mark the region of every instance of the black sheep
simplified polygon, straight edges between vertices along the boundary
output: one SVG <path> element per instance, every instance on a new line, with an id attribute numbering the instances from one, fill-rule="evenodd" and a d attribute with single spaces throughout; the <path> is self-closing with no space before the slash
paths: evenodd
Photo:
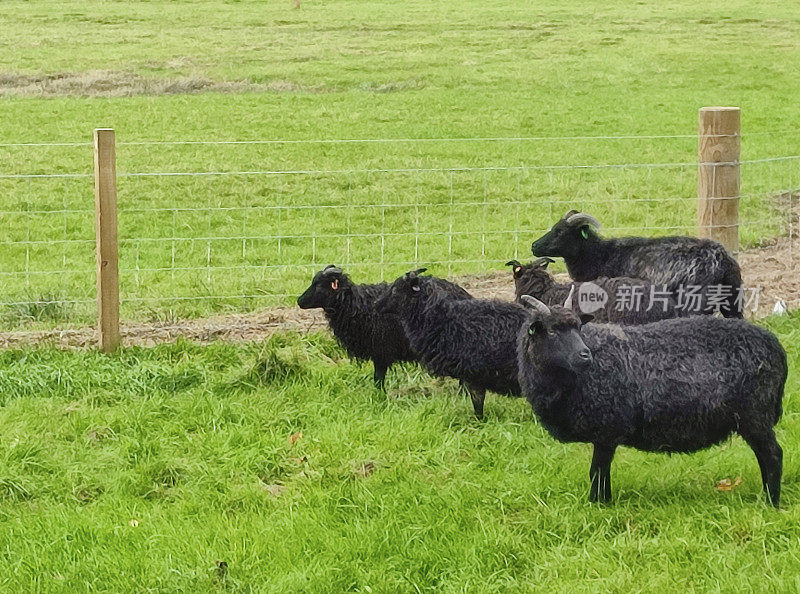
<path id="1" fill-rule="evenodd" d="M 551 230 L 531 245 L 534 256 L 563 257 L 571 278 L 577 281 L 589 281 L 601 277 L 632 277 L 646 280 L 657 286 L 664 286 L 672 292 L 682 291 L 681 307 L 718 310 L 726 317 L 743 317 L 740 292 L 742 281 L 739 265 L 721 244 L 712 240 L 680 236 L 653 238 L 632 237 L 604 239 L 597 234 L 600 224 L 594 217 L 572 210 L 553 226 Z M 692 291 L 698 291 L 702 297 L 699 304 L 690 304 Z"/>
<path id="2" fill-rule="evenodd" d="M 786 354 L 778 341 L 770 332 L 741 320 L 706 316 L 662 321 L 639 326 L 581 324 L 582 320 L 572 311 L 556 306 L 550 308 L 534 298 L 524 297 L 530 317 L 520 330 L 518 348 L 521 388 L 545 428 L 559 441 L 593 443 L 594 451 L 590 472 L 591 483 L 590 500 L 610 500 L 610 467 L 616 448 L 621 445 L 654 452 L 693 452 L 721 442 L 734 432 L 742 436 L 756 454 L 768 499 L 776 508 L 779 504 L 783 454 L 772 429 L 781 416 L 784 386 L 787 375 Z"/>
<path id="3" fill-rule="evenodd" d="M 658 287 L 642 279 L 623 277 L 612 278 L 600 277 L 589 282 L 596 286 L 584 291 L 580 290 L 585 283 L 557 283 L 554 277 L 547 271 L 547 266 L 554 261 L 546 256 L 524 265 L 514 259 L 506 264 L 512 267 L 515 284 L 516 301 L 521 302 L 521 295 L 529 295 L 538 299 L 548 305 L 562 305 L 570 294 L 570 308 L 576 311 L 580 310 L 594 315 L 594 321 L 599 323 L 640 324 L 661 320 L 687 316 L 692 313 L 679 307 L 674 295 L 662 287 Z M 588 302 L 594 296 L 603 296 L 596 287 L 602 290 L 608 298 L 604 305 L 602 302 Z"/>
<path id="4" fill-rule="evenodd" d="M 351 357 L 362 360 L 372 360 L 374 367 L 374 379 L 376 386 L 382 389 L 387 371 L 394 362 L 416 361 L 415 357 L 397 317 L 377 312 L 375 302 L 389 290 L 388 283 L 368 284 L 355 284 L 340 268 L 330 265 L 314 275 L 310 286 L 297 300 L 298 306 L 303 309 L 322 308 L 335 338 Z M 442 279 L 437 279 L 436 290 L 447 294 L 454 299 L 472 299 L 463 288 Z"/>
<path id="5" fill-rule="evenodd" d="M 396 280 L 378 304 L 379 311 L 395 313 L 399 317 L 412 348 L 425 368 L 433 375 L 453 377 L 462 381 L 470 394 L 476 416 L 482 419 L 486 390 L 513 396 L 520 396 L 516 352 L 516 338 L 519 327 L 527 318 L 524 308 L 517 304 L 492 300 L 456 300 L 435 289 L 438 278 L 420 276 L 421 270 L 410 272 Z"/>

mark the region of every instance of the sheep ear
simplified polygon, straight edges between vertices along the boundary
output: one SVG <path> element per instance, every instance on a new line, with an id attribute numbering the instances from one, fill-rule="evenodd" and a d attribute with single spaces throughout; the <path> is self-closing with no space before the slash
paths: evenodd
<path id="1" fill-rule="evenodd" d="M 513 266 L 512 271 L 514 279 L 518 278 L 518 277 L 522 270 L 522 265 L 519 261 L 515 260 L 511 260 L 505 264 L 508 266 Z"/>
<path id="2" fill-rule="evenodd" d="M 538 312 L 545 315 L 549 315 L 551 313 L 549 307 L 541 301 L 536 298 L 529 295 L 522 295 L 520 298 L 521 303 L 527 308 Z"/>
<path id="3" fill-rule="evenodd" d="M 548 264 L 556 262 L 552 258 L 546 257 L 540 257 L 531 264 L 536 267 L 542 268 L 543 269 L 547 269 Z"/>
<path id="4" fill-rule="evenodd" d="M 582 325 L 589 323 L 593 321 L 595 316 L 592 314 L 580 314 L 580 316 L 579 317 Z"/>
<path id="5" fill-rule="evenodd" d="M 405 278 L 409 281 L 409 285 L 413 291 L 420 291 L 420 284 L 419 274 L 427 270 L 424 268 L 420 268 L 406 273 Z"/>

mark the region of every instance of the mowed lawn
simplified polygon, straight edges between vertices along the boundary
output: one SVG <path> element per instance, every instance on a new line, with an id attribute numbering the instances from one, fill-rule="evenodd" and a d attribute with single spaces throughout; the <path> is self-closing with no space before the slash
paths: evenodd
<path id="1" fill-rule="evenodd" d="M 316 267 L 335 262 L 365 280 L 389 278 L 422 264 L 443 275 L 493 272 L 511 257 L 526 257 L 531 240 L 571 207 L 585 208 L 603 220 L 610 234 L 695 232 L 697 108 L 708 104 L 739 105 L 743 111 L 743 160 L 796 155 L 800 129 L 795 100 L 800 92 L 800 19 L 790 3 L 735 1 L 715 10 L 690 2 L 584 1 L 552 6 L 497 0 L 459 3 L 346 1 L 293 2 L 7 2 L 0 3 L 0 113 L 4 115 L 0 138 L 0 267 L 4 326 L 91 322 L 94 282 L 91 146 L 6 146 L 13 143 L 89 142 L 93 128 L 109 125 L 117 130 L 123 314 L 128 319 L 169 319 L 290 304 Z M 742 241 L 755 246 L 789 230 L 789 204 L 776 196 L 800 186 L 797 159 L 742 165 Z M 470 138 L 571 137 L 562 140 L 318 143 L 330 139 L 466 139 Z M 296 140 L 289 144 L 128 144 L 124 142 Z M 129 174 L 265 171 L 303 173 L 171 177 Z M 82 174 L 80 178 L 10 178 L 3 175 Z M 680 138 L 595 138 L 631 135 L 687 135 Z"/>
<path id="2" fill-rule="evenodd" d="M 659 455 L 620 449 L 613 465 L 613 503 L 607 506 L 587 503 L 590 445 L 557 443 L 538 425 L 526 401 L 489 397 L 485 422 L 475 421 L 468 398 L 458 392 L 456 382 L 434 380 L 412 365 L 392 371 L 386 395 L 371 386 L 371 368 L 350 363 L 327 335 L 279 335 L 261 344 L 200 346 L 187 343 L 124 350 L 112 358 L 89 352 L 64 352 L 45 347 L 0 352 L 0 527 L 0 589 L 7 592 L 144 591 L 408 592 L 605 591 L 797 591 L 800 566 L 800 486 L 798 482 L 800 317 L 768 320 L 789 352 L 790 370 L 784 416 L 776 431 L 785 453 L 783 507 L 778 512 L 764 502 L 755 456 L 739 437 L 695 455 Z M 737 485 L 730 492 L 717 489 L 724 478 Z"/>

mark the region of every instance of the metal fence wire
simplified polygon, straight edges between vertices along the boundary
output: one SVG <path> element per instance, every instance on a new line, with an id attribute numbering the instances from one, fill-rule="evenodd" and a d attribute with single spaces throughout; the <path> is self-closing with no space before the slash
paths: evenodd
<path id="1" fill-rule="evenodd" d="M 415 266 L 427 266 L 432 273 L 453 278 L 502 272 L 507 259 L 528 259 L 531 243 L 569 209 L 585 210 L 603 221 L 606 236 L 695 234 L 697 222 L 697 135 L 631 136 L 574 136 L 570 137 L 383 139 L 118 142 L 117 166 L 121 307 L 124 320 L 162 320 L 287 306 L 301 293 L 316 270 L 329 263 L 344 267 L 356 281 L 389 280 Z M 0 170 L 0 277 L 3 281 L 0 308 L 6 329 L 34 325 L 58 327 L 93 323 L 95 315 L 95 221 L 90 143 L 0 143 L 0 155 L 12 168 Z M 800 178 L 800 155 L 741 160 L 740 235 L 742 251 L 781 243 L 783 256 L 796 263 Z M 609 162 L 603 155 L 638 154 L 642 162 Z M 749 140 L 769 133 L 742 136 L 745 152 Z"/>

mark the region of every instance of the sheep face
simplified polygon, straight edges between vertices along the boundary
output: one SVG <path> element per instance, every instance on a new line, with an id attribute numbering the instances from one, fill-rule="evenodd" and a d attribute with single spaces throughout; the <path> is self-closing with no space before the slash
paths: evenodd
<path id="1" fill-rule="evenodd" d="M 547 234 L 541 237 L 532 244 L 532 253 L 536 256 L 561 257 L 568 259 L 577 257 L 592 243 L 598 239 L 595 228 L 599 229 L 600 225 L 596 218 L 573 210 L 565 214 L 563 218 L 556 223 Z"/>
<path id="2" fill-rule="evenodd" d="M 413 309 L 418 303 L 423 291 L 422 285 L 425 279 L 418 276 L 427 269 L 422 268 L 414 271 L 411 271 L 399 278 L 390 285 L 389 289 L 375 304 L 377 311 L 386 314 L 403 314 Z"/>
<path id="3" fill-rule="evenodd" d="M 315 274 L 311 284 L 305 292 L 297 298 L 297 305 L 302 309 L 310 309 L 317 308 L 330 309 L 334 308 L 341 295 L 350 288 L 350 279 L 344 274 L 342 270 L 332 265 Z"/>
<path id="4" fill-rule="evenodd" d="M 550 307 L 530 296 L 523 296 L 523 303 L 529 311 L 529 322 L 523 329 L 521 341 L 521 351 L 524 361 L 538 370 L 562 370 L 572 374 L 578 374 L 590 367 L 593 361 L 592 354 L 580 335 L 580 329 L 583 323 L 589 322 L 590 317 L 581 318 L 572 311 L 560 306 Z"/>

